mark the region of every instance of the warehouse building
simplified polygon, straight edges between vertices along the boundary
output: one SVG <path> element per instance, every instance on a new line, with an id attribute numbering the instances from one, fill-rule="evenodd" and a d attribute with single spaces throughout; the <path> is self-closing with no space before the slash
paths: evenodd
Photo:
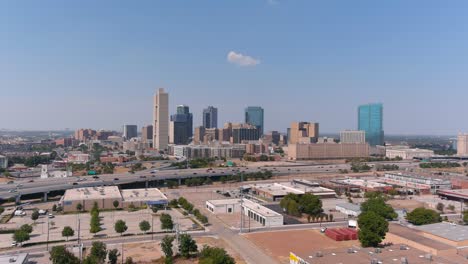
<path id="1" fill-rule="evenodd" d="M 360 179 L 356 179 L 346 178 L 348 179 L 343 179 L 335 180 L 331 181 L 337 183 L 350 186 L 350 188 L 358 188 L 362 191 L 366 192 L 371 191 L 377 191 L 386 193 L 388 191 L 394 188 L 390 185 L 378 182 L 375 180 Z"/>
<path id="2" fill-rule="evenodd" d="M 283 225 L 283 215 L 280 214 L 264 206 L 250 200 L 246 199 L 225 199 L 221 200 L 212 200 L 206 201 L 206 209 L 215 214 L 225 214 L 242 213 L 247 216 L 252 220 L 257 222 L 266 227 L 281 226 Z"/>
<path id="3" fill-rule="evenodd" d="M 260 184 L 246 185 L 245 189 L 249 190 L 252 194 L 275 201 L 280 199 L 290 193 L 300 195 L 302 195 L 306 193 L 310 193 L 317 196 L 321 198 L 336 198 L 336 193 L 332 190 L 327 188 L 321 187 L 318 183 L 312 182 L 305 180 L 300 179 L 296 179 L 290 182 L 276 183 Z"/>
<path id="4" fill-rule="evenodd" d="M 386 157 L 393 159 L 399 157 L 405 160 L 418 158 L 421 159 L 425 159 L 430 158 L 434 156 L 434 151 L 432 150 L 414 148 L 410 148 L 406 146 L 388 146 L 390 147 L 386 147 Z"/>
<path id="5" fill-rule="evenodd" d="M 65 194 L 61 198 L 60 202 L 65 212 L 76 211 L 78 204 L 81 204 L 82 210 L 87 211 L 91 210 L 95 203 L 96 203 L 99 209 L 114 209 L 114 201 L 118 202 L 118 208 L 128 208 L 132 203 L 136 208 L 145 205 L 162 205 L 167 204 L 167 197 L 156 188 L 123 190 L 121 192 L 117 186 L 106 186 L 104 187 L 89 187 L 72 189 L 66 190 Z"/>
<path id="6" fill-rule="evenodd" d="M 336 210 L 348 216 L 352 216 L 357 217 L 361 214 L 361 209 L 359 204 L 347 203 L 343 203 L 341 204 L 337 204 L 335 207 Z"/>
<path id="7" fill-rule="evenodd" d="M 428 193 L 436 194 L 440 190 L 451 190 L 451 183 L 449 180 L 435 179 L 432 178 L 409 174 L 395 173 L 385 173 L 383 180 L 386 184 L 396 185 L 404 188 L 408 191 L 424 194 L 430 194 Z"/>

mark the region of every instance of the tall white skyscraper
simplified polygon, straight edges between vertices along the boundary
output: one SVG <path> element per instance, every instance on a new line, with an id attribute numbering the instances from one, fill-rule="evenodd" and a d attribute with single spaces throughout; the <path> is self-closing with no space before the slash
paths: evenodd
<path id="1" fill-rule="evenodd" d="M 155 149 L 161 150 L 165 150 L 168 148 L 169 138 L 169 109 L 168 111 L 169 103 L 169 95 L 164 90 L 164 88 L 159 88 L 157 92 L 154 97 L 154 108 L 153 117 L 154 121 L 153 128 L 153 145 Z"/>

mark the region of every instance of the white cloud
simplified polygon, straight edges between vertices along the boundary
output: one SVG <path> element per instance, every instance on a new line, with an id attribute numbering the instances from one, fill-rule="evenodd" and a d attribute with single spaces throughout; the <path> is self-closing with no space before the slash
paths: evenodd
<path id="1" fill-rule="evenodd" d="M 227 55 L 227 61 L 231 63 L 236 64 L 240 66 L 255 66 L 259 64 L 260 64 L 260 60 L 255 59 L 249 56 L 234 52 L 235 51 L 230 51 Z"/>

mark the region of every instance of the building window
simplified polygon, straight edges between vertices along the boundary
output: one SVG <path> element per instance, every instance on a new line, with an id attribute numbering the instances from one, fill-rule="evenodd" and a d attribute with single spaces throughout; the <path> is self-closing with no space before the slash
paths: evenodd
<path id="1" fill-rule="evenodd" d="M 232 213 L 232 208 L 228 208 L 228 213 Z"/>

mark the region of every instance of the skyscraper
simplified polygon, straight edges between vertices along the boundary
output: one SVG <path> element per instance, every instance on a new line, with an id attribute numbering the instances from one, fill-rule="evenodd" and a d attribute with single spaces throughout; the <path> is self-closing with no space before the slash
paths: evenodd
<path id="1" fill-rule="evenodd" d="M 193 115 L 189 111 L 189 107 L 185 105 L 178 105 L 177 108 L 177 113 L 171 116 L 170 131 L 170 143 L 175 144 L 186 144 L 190 143 L 190 139 L 193 135 Z"/>
<path id="2" fill-rule="evenodd" d="M 134 138 L 138 136 L 137 133 L 137 125 L 124 125 L 123 128 L 123 137 L 127 140 Z"/>
<path id="3" fill-rule="evenodd" d="M 369 145 L 373 146 L 380 145 L 384 145 L 383 117 L 383 105 L 379 103 L 375 104 L 368 104 L 359 106 L 358 111 L 358 130 L 362 130 L 365 131 L 365 138 Z"/>
<path id="4" fill-rule="evenodd" d="M 203 127 L 208 128 L 217 128 L 217 121 L 218 113 L 217 108 L 216 108 L 212 106 L 208 106 L 208 108 L 204 109 L 203 112 Z"/>
<path id="5" fill-rule="evenodd" d="M 264 129 L 264 110 L 262 107 L 256 106 L 250 106 L 245 109 L 245 123 L 255 126 L 259 129 L 260 136 L 263 135 Z"/>
<path id="6" fill-rule="evenodd" d="M 157 92 L 154 97 L 153 122 L 154 120 L 153 129 L 153 145 L 155 149 L 162 150 L 166 150 L 168 146 L 169 136 L 169 112 L 168 108 L 169 100 L 169 95 L 165 92 L 163 88 L 159 88 Z"/>
<path id="7" fill-rule="evenodd" d="M 142 142 L 149 145 L 150 146 L 152 146 L 153 136 L 153 127 L 152 125 L 142 126 L 142 134 L 141 139 L 142 137 Z"/>

